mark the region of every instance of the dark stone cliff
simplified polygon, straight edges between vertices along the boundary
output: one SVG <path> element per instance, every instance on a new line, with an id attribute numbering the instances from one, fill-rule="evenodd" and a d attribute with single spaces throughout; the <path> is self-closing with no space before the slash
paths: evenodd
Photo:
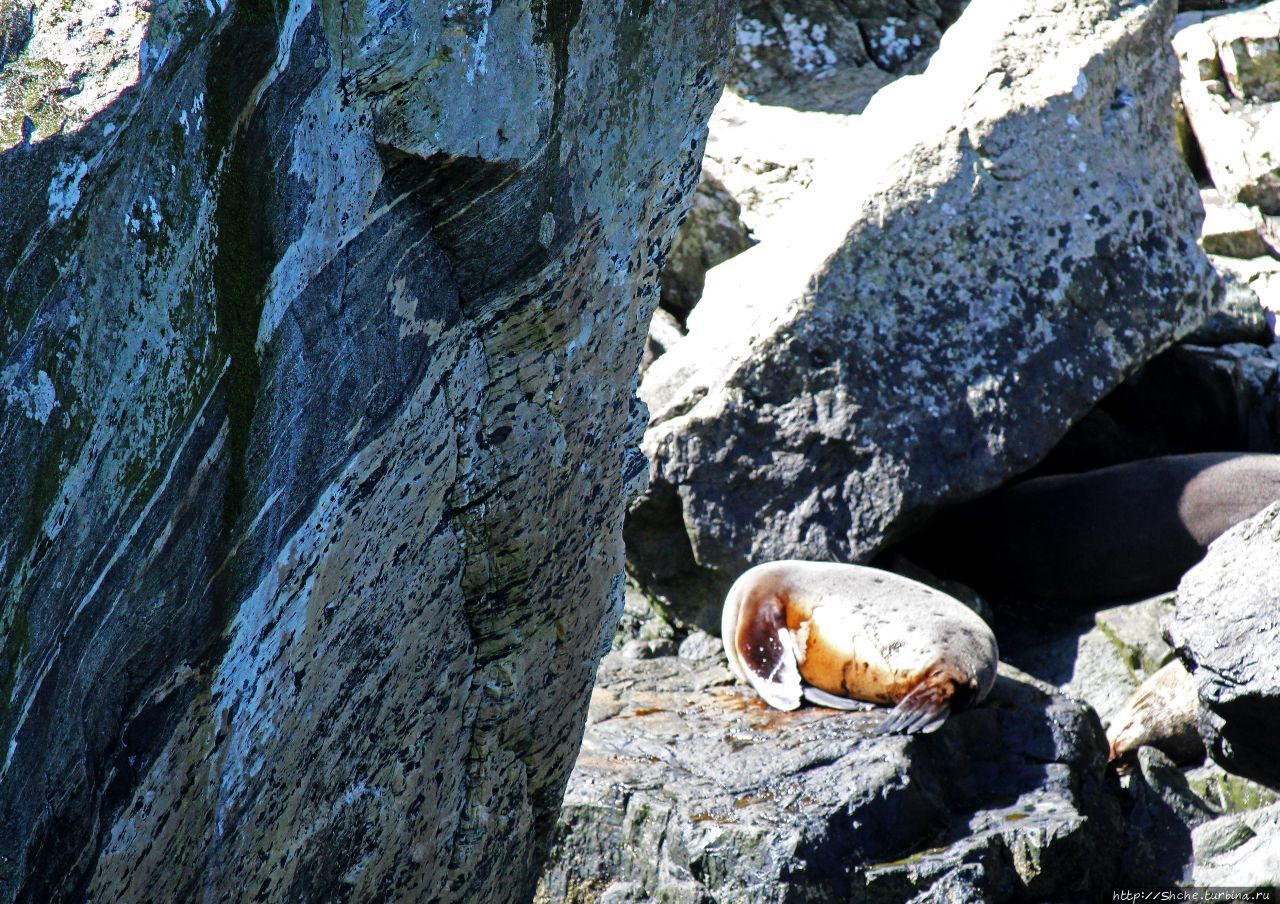
<path id="1" fill-rule="evenodd" d="M 621 606 L 623 503 L 644 477 L 634 377 L 665 251 L 694 182 L 732 26 L 730 4 L 592 0 L 465 1 L 441 5 L 323 0 L 120 3 L 93 19 L 86 5 L 0 2 L 0 469 L 0 900 L 518 900 L 530 896 L 579 742 L 592 678 Z"/>

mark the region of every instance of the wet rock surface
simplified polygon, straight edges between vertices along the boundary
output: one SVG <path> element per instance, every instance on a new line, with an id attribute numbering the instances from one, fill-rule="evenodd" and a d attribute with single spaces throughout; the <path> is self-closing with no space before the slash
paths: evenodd
<path id="1" fill-rule="evenodd" d="M 768 708 L 749 690 L 734 683 L 714 640 L 684 644 L 680 656 L 638 662 L 614 653 L 603 661 L 580 759 L 570 782 L 553 852 L 539 892 L 543 900 L 620 900 L 899 901 L 961 888 L 970 899 L 1000 901 L 1096 891 L 1107 884 L 1114 866 L 1119 827 L 1115 802 L 1104 785 L 1102 730 L 1091 712 L 1016 670 L 1005 668 L 986 704 L 951 717 L 938 733 L 911 738 L 870 736 L 886 710 L 844 713 L 810 707 L 787 713 Z"/>
<path id="2" fill-rule="evenodd" d="M 1046 453 L 1065 429 L 1132 369 L 1203 319 L 1217 281 L 1196 247 L 1195 189 L 1174 155 L 1168 104 L 1176 69 L 1167 45 L 1173 10 L 1169 4 L 1076 4 L 1068 10 L 978 2 L 970 5 L 920 79 L 899 81 L 879 94 L 857 127 L 879 143 L 877 153 L 855 165 L 818 165 L 804 195 L 786 208 L 791 241 L 768 239 L 711 272 L 685 339 L 649 369 L 640 392 L 652 411 L 644 446 L 653 461 L 651 490 L 629 514 L 626 530 L 629 574 L 655 596 L 682 597 L 687 622 L 711 628 L 728 581 L 751 563 L 776 558 L 864 561 L 933 506 L 990 488 Z M 1105 189 L 1088 161 L 1108 160 Z M 1060 143 L 1034 140 L 1048 130 L 1063 137 Z"/>

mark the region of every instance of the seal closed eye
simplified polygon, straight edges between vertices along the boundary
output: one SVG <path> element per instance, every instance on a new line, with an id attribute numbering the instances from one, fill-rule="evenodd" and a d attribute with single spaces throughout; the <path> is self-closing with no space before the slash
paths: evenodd
<path id="1" fill-rule="evenodd" d="M 896 574 L 862 566 L 798 561 L 777 561 L 754 567 L 739 577 L 727 595 L 722 616 L 722 637 L 731 669 L 754 688 L 768 704 L 784 711 L 799 708 L 802 697 L 820 705 L 844 709 L 861 708 L 855 701 L 897 705 L 878 729 L 880 733 L 932 732 L 941 726 L 951 711 L 981 702 L 994 684 L 999 652 L 991 629 L 964 604 L 939 591 Z"/>

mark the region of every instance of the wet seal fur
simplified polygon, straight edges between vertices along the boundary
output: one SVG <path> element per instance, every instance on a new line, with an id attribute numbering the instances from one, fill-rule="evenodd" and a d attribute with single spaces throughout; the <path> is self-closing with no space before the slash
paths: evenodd
<path id="1" fill-rule="evenodd" d="M 1111 720 L 1107 733 L 1109 745 L 1109 761 L 1115 763 L 1119 772 L 1130 771 L 1140 746 L 1153 746 L 1170 757 L 1177 765 L 1186 765 L 1203 761 L 1205 749 L 1198 731 L 1198 701 L 1194 682 L 1182 662 L 1175 658 L 1144 680 Z"/>
<path id="2" fill-rule="evenodd" d="M 938 574 L 961 580 L 977 588 L 1019 597 L 1086 602 L 1152 596 L 1174 589 L 1184 573 L 1202 559 L 1211 541 L 1280 498 L 1280 454 L 1200 453 L 1149 458 L 1081 473 L 1036 478 L 1009 486 L 941 516 L 935 525 L 907 544 L 907 555 Z"/>
<path id="3" fill-rule="evenodd" d="M 999 655 L 995 636 L 985 622 L 961 602 L 931 587 L 889 572 L 861 566 L 800 561 L 778 561 L 757 566 L 742 574 L 730 589 L 722 613 L 722 638 L 731 669 L 770 705 L 783 711 L 799 708 L 802 697 L 820 705 L 844 709 L 862 708 L 854 700 L 897 705 L 880 726 L 879 733 L 932 732 L 941 726 L 950 712 L 980 703 L 995 683 Z"/>

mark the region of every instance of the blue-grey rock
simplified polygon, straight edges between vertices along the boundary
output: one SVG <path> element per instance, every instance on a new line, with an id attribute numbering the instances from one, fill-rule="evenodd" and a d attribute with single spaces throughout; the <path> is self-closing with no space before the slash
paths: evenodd
<path id="1" fill-rule="evenodd" d="M 1191 671 L 1198 699 L 1200 734 L 1211 757 L 1229 771 L 1280 789 L 1280 764 L 1275 755 L 1275 739 L 1280 736 L 1280 666 L 1274 654 L 1280 641 L 1280 618 L 1277 614 L 1276 588 L 1280 586 L 1280 500 L 1250 520 L 1237 525 L 1212 544 L 1204 561 L 1186 575 L 1179 585 L 1175 611 L 1166 626 L 1167 636 Z"/>
<path id="2" fill-rule="evenodd" d="M 199 3 L 68 0 L 14 16 L 1 4 L 0 139 L 0 900 L 524 900 L 531 894 L 582 730 L 592 680 L 623 603 L 621 513 L 644 479 L 635 373 L 664 255 L 697 177 L 706 128 L 732 37 L 732 4 L 571 0 L 435 3 L 233 0 Z"/>

